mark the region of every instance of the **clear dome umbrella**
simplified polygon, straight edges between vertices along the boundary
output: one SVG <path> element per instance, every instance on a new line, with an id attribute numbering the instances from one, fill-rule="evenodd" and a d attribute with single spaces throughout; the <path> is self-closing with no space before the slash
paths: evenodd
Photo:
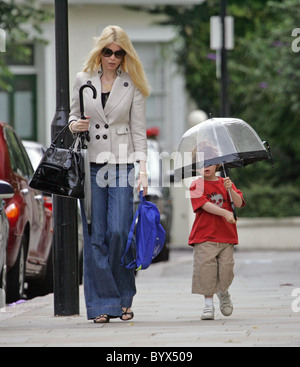
<path id="1" fill-rule="evenodd" d="M 175 163 L 174 177 L 176 181 L 196 176 L 200 176 L 200 169 L 213 165 L 220 165 L 223 169 L 226 177 L 226 168 L 243 167 L 259 161 L 272 159 L 269 146 L 267 142 L 262 142 L 260 138 L 253 128 L 243 120 L 234 118 L 212 118 L 195 126 L 187 131 L 182 137 L 179 146 Z"/>

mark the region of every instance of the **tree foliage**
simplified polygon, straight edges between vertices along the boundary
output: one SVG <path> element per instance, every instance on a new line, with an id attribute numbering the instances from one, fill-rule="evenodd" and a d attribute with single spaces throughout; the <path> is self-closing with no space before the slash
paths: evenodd
<path id="1" fill-rule="evenodd" d="M 237 116 L 241 116 L 244 120 L 249 121 L 262 138 L 269 141 L 273 150 L 275 165 L 273 170 L 267 169 L 262 173 L 263 181 L 267 180 L 277 186 L 285 183 L 300 184 L 299 172 L 300 164 L 300 132 L 298 112 L 300 108 L 300 92 L 298 86 L 300 82 L 300 54 L 294 53 L 291 47 L 293 39 L 291 36 L 292 30 L 300 24 L 300 15 L 299 2 L 295 0 L 284 0 L 286 1 L 267 2 L 256 23 L 255 31 L 239 40 L 235 56 L 231 57 L 230 66 L 231 83 L 230 88 L 230 96 L 232 103 L 232 112 Z M 248 169 L 249 175 L 244 175 L 244 179 L 251 183 L 251 177 L 257 179 L 259 174 L 255 172 L 255 166 Z"/>
<path id="2" fill-rule="evenodd" d="M 24 0 L 20 1 L 10 0 L 0 0 L 0 28 L 4 30 L 6 34 L 6 53 L 0 53 L 0 88 L 9 91 L 10 89 L 10 79 L 12 76 L 7 65 L 9 60 L 13 60 L 18 63 L 23 62 L 27 62 L 31 57 L 32 49 L 28 44 L 35 42 L 44 42 L 42 38 L 42 31 L 41 24 L 45 21 L 54 17 L 51 13 L 45 10 L 41 9 L 37 0 Z"/>
<path id="3" fill-rule="evenodd" d="M 274 168 L 266 161 L 238 170 L 232 170 L 231 175 L 242 188 L 251 188 L 254 182 L 258 185 L 272 185 L 274 192 L 282 185 L 300 185 L 300 126 L 299 122 L 300 100 L 300 53 L 292 52 L 292 43 L 294 39 L 291 35 L 294 28 L 300 28 L 300 13 L 299 0 L 278 0 L 274 1 L 260 0 L 228 0 L 228 14 L 235 18 L 235 50 L 228 51 L 229 97 L 231 116 L 243 119 L 255 129 L 263 140 L 268 140 L 273 152 Z M 210 48 L 210 16 L 220 15 L 220 0 L 210 0 L 200 5 L 186 8 L 171 6 L 152 7 L 151 12 L 165 14 L 167 19 L 164 24 L 173 26 L 178 30 L 177 51 L 177 61 L 185 75 L 187 92 L 199 108 L 217 117 L 220 113 L 220 83 L 216 76 L 215 54 Z"/>

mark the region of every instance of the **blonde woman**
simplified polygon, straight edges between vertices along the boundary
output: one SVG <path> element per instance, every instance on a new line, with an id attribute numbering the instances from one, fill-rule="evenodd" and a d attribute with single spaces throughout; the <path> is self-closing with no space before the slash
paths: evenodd
<path id="1" fill-rule="evenodd" d="M 127 34 L 119 26 L 108 26 L 97 40 L 89 56 L 83 72 L 77 73 L 70 115 L 70 131 L 76 133 L 89 131 L 89 141 L 88 146 L 91 168 L 92 202 L 92 232 L 89 236 L 84 209 L 82 213 L 84 230 L 84 287 L 88 319 L 93 319 L 95 323 L 107 323 L 112 318 L 120 318 L 125 321 L 133 319 L 134 315 L 131 309 L 133 298 L 136 292 L 134 271 L 120 265 L 133 217 L 134 162 L 139 162 L 139 172 L 137 186 L 138 190 L 142 188 L 146 196 L 148 188 L 148 180 L 146 168 L 147 156 L 147 147 L 145 113 L 145 103 L 149 93 L 149 88 L 141 62 Z M 84 104 L 87 120 L 80 119 L 79 88 L 86 83 L 92 84 L 97 89 L 97 98 L 93 100 L 90 88 L 84 89 Z"/>

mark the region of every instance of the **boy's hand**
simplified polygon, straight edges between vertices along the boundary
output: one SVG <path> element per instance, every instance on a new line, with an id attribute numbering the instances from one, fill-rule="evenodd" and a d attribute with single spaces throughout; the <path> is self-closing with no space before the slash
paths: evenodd
<path id="1" fill-rule="evenodd" d="M 224 216 L 227 222 L 231 224 L 235 224 L 236 223 L 233 213 L 230 211 L 226 210 L 226 212 Z"/>
<path id="2" fill-rule="evenodd" d="M 232 182 L 229 177 L 226 177 L 224 180 L 224 186 L 227 191 L 231 189 L 232 187 Z"/>

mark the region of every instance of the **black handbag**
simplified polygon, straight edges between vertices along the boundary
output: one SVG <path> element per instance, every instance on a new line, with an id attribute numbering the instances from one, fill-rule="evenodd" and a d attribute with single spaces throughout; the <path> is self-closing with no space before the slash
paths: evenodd
<path id="1" fill-rule="evenodd" d="M 68 149 L 57 147 L 58 140 L 70 125 L 66 125 L 59 133 L 45 153 L 29 184 L 30 187 L 37 189 L 43 192 L 60 196 L 79 199 L 84 199 L 84 182 L 85 178 L 83 157 L 80 151 L 82 142 L 79 136 L 74 140 L 72 144 Z"/>

